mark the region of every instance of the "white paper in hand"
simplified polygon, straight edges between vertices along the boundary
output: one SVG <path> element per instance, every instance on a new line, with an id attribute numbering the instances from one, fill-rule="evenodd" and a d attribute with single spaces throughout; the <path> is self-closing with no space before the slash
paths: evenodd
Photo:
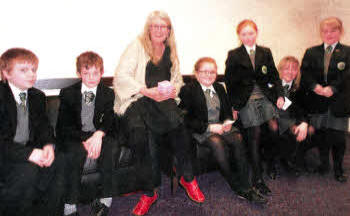
<path id="1" fill-rule="evenodd" d="M 288 108 L 292 103 L 287 97 L 284 97 L 285 102 L 284 103 L 283 107 L 282 108 L 283 110 L 287 110 Z"/>
<path id="2" fill-rule="evenodd" d="M 227 120 L 225 121 L 224 121 L 223 125 L 227 125 L 232 124 L 236 121 L 234 120 Z"/>

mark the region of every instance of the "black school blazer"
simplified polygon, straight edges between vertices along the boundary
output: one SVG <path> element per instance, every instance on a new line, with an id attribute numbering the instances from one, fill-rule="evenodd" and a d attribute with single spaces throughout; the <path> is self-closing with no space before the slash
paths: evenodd
<path id="1" fill-rule="evenodd" d="M 247 52 L 243 45 L 233 50 L 229 51 L 226 62 L 225 77 L 225 82 L 227 89 L 228 96 L 232 106 L 236 110 L 240 110 L 245 106 L 252 92 L 255 82 L 259 85 L 264 95 L 274 104 L 275 104 L 279 96 L 283 96 L 283 91 L 281 83 L 270 49 L 256 45 L 255 64 L 255 70 L 254 70 Z"/>
<path id="2" fill-rule="evenodd" d="M 309 121 L 307 114 L 303 108 L 303 92 L 296 88 L 296 86 L 294 82 L 294 80 L 291 88 L 290 88 L 288 92 L 289 94 L 288 99 L 293 103 L 288 107 L 287 111 L 288 111 L 291 118 L 296 119 L 296 124 L 300 124 L 300 123 L 304 122 L 308 123 L 308 119 Z"/>
<path id="3" fill-rule="evenodd" d="M 29 126 L 30 134 L 28 143 L 24 146 L 13 141 L 16 132 L 17 124 L 17 109 L 15 100 L 11 89 L 7 83 L 2 83 L 1 81 L 0 86 L 0 150 L 0 154 L 3 153 L 4 162 L 12 162 L 16 163 L 28 161 L 30 155 L 34 148 L 41 148 L 47 144 L 54 144 L 55 140 L 53 134 L 53 129 L 50 124 L 46 112 L 46 98 L 43 92 L 35 88 L 28 89 L 27 103 L 29 112 Z"/>
<path id="4" fill-rule="evenodd" d="M 345 106 L 346 96 L 346 77 L 349 76 L 350 70 L 350 47 L 342 44 L 338 42 L 333 52 L 330 61 L 327 77 L 327 83 L 324 79 L 324 44 L 312 47 L 306 50 L 302 61 L 301 70 L 301 86 L 305 94 L 304 101 L 305 107 L 309 113 L 325 113 L 329 108 L 337 116 L 346 116 L 346 110 Z M 329 98 L 318 95 L 312 91 L 316 84 L 319 84 L 323 86 L 331 86 L 334 91 L 334 95 Z"/>
<path id="5" fill-rule="evenodd" d="M 185 123 L 188 129 L 193 133 L 193 132 L 201 134 L 207 130 L 208 124 L 208 110 L 205 97 L 203 90 L 201 86 L 197 80 L 193 80 L 192 82 L 183 86 L 180 92 L 179 96 L 181 100 L 179 107 L 185 112 Z M 227 119 L 232 119 L 232 114 L 231 107 L 228 100 L 225 90 L 223 86 L 216 81 L 213 86 L 219 98 L 220 102 L 220 121 L 223 121 Z"/>
<path id="6" fill-rule="evenodd" d="M 60 100 L 60 104 L 58 118 L 56 127 L 57 137 L 60 143 L 64 142 L 65 140 L 72 141 L 76 141 L 81 142 L 84 138 L 85 132 L 82 131 L 81 117 L 82 101 L 82 96 L 81 89 L 82 81 L 72 85 L 72 86 L 62 89 L 59 96 Z M 114 91 L 103 84 L 101 82 L 97 87 L 96 95 L 95 100 L 95 107 L 93 121 L 96 130 L 101 130 L 107 134 L 113 130 L 114 114 L 113 108 L 114 104 Z"/>

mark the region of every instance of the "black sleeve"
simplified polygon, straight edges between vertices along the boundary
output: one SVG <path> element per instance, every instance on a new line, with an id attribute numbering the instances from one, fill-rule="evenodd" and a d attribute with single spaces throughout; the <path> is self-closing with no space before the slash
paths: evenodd
<path id="1" fill-rule="evenodd" d="M 191 89 L 194 88 L 190 85 L 185 85 L 183 88 L 182 86 L 179 96 L 181 99 L 179 106 L 184 112 L 185 114 L 185 118 L 184 116 L 186 126 L 192 131 L 196 133 L 202 134 L 206 131 L 208 127 L 208 123 L 207 123 L 200 119 L 196 113 L 196 108 L 194 100 L 195 95 L 192 94 L 193 90 Z"/>

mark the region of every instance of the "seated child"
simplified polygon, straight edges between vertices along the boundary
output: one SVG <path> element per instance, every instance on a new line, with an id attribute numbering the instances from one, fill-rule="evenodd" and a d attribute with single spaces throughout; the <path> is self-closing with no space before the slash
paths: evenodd
<path id="1" fill-rule="evenodd" d="M 36 55 L 30 51 L 22 48 L 12 48 L 3 53 L 1 57 L 3 81 L 0 85 L 0 147 L 4 158 L 1 173 L 4 183 L 3 192 L 0 198 L 4 215 L 61 215 L 63 207 L 62 199 L 64 191 L 64 160 L 62 154 L 55 153 L 55 142 L 53 134 L 53 130 L 49 123 L 46 113 L 46 99 L 44 93 L 33 87 L 37 77 L 38 59 Z"/>
<path id="2" fill-rule="evenodd" d="M 242 137 L 238 129 L 232 126 L 233 122 L 232 120 L 233 116 L 224 87 L 220 83 L 216 82 L 217 72 L 217 66 L 215 60 L 209 57 L 199 58 L 195 65 L 194 74 L 197 79 L 193 82 L 184 86 L 181 90 L 180 94 L 181 102 L 179 106 L 185 111 L 185 123 L 189 130 L 200 146 L 205 146 L 209 148 L 219 166 L 221 172 L 233 191 L 241 198 L 247 199 L 248 201 L 258 203 L 265 203 L 268 201 L 253 189 L 249 182 L 249 177 L 247 165 L 246 153 Z"/>
<path id="3" fill-rule="evenodd" d="M 279 171 L 276 166 L 278 158 L 288 171 L 297 172 L 293 174 L 299 175 L 299 173 L 295 166 L 294 161 L 297 149 L 301 149 L 304 144 L 300 144 L 300 142 L 304 141 L 308 133 L 308 122 L 307 115 L 303 108 L 301 103 L 302 99 L 301 92 L 298 90 L 300 78 L 300 67 L 298 59 L 292 56 L 286 56 L 279 62 L 278 69 L 284 91 L 285 105 L 282 109 L 278 110 L 280 117 L 273 121 L 269 125 L 273 132 L 268 137 L 270 145 L 264 150 L 268 158 L 268 166 L 267 173 L 270 178 L 274 179 L 279 175 Z"/>
<path id="4" fill-rule="evenodd" d="M 67 193 L 64 215 L 78 215 L 76 205 L 79 201 L 81 178 L 84 171 L 94 164 L 97 165 L 102 175 L 102 195 L 109 198 L 97 199 L 91 204 L 93 215 L 107 215 L 112 201 L 111 195 L 112 187 L 112 170 L 113 166 L 112 157 L 112 146 L 115 141 L 111 138 L 114 115 L 113 107 L 114 103 L 114 91 L 100 82 L 104 71 L 102 58 L 97 54 L 93 52 L 86 52 L 78 56 L 76 65 L 77 67 L 77 74 L 81 79 L 81 81 L 61 90 L 59 97 L 61 102 L 57 122 L 57 137 L 61 146 L 65 152 L 67 157 Z"/>

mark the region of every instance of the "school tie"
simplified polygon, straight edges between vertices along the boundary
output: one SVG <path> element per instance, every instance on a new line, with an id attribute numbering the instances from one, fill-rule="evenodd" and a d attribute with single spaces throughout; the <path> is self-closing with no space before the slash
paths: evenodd
<path id="1" fill-rule="evenodd" d="M 283 87 L 285 97 L 286 96 L 288 95 L 289 85 L 290 84 L 285 84 Z"/>
<path id="2" fill-rule="evenodd" d="M 19 95 L 20 100 L 20 104 L 19 104 L 21 108 L 25 111 L 26 109 L 26 100 L 27 96 L 26 92 L 21 92 Z"/>
<path id="3" fill-rule="evenodd" d="M 206 89 L 205 92 L 205 94 L 211 98 L 213 97 L 212 94 L 212 93 L 211 89 Z"/>
<path id="4" fill-rule="evenodd" d="M 332 53 L 332 51 L 333 47 L 330 45 L 326 48 L 324 56 L 324 79 L 327 84 L 327 78 L 329 65 Z"/>
<path id="5" fill-rule="evenodd" d="M 255 50 L 254 49 L 250 49 L 249 55 L 252 65 L 255 71 Z"/>
<path id="6" fill-rule="evenodd" d="M 85 104 L 86 104 L 88 105 L 92 103 L 95 97 L 95 94 L 91 91 L 85 91 L 84 94 L 84 98 Z"/>

